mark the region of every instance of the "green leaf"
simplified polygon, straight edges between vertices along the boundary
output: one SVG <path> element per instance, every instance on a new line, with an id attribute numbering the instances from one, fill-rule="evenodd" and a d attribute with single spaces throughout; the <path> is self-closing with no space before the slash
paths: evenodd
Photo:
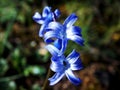
<path id="1" fill-rule="evenodd" d="M 24 75 L 27 76 L 31 75 L 29 74 L 37 75 L 41 75 L 45 74 L 46 71 L 45 67 L 41 66 L 28 66 L 24 71 Z"/>
<path id="2" fill-rule="evenodd" d="M 16 90 L 16 85 L 14 81 L 2 81 L 4 82 L 0 82 L 0 90 Z"/>
<path id="3" fill-rule="evenodd" d="M 6 60 L 4 59 L 0 59 L 0 76 L 5 74 L 5 73 L 8 69 L 8 64 Z"/>

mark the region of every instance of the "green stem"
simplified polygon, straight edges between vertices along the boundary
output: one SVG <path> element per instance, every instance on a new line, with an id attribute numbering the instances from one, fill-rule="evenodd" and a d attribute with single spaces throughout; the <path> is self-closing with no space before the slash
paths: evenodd
<path id="1" fill-rule="evenodd" d="M 48 79 L 50 76 L 52 72 L 51 72 L 50 68 L 49 68 L 45 81 L 43 85 L 42 90 L 46 90 L 47 87 L 45 86 L 48 86 L 49 82 L 48 84 Z"/>

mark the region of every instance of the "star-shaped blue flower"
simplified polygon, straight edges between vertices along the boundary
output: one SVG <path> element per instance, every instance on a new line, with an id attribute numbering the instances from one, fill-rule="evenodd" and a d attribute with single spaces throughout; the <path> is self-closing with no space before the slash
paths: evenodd
<path id="1" fill-rule="evenodd" d="M 34 15 L 33 18 L 33 20 L 39 24 L 43 24 L 42 25 L 39 32 L 39 36 L 42 37 L 46 31 L 45 30 L 44 28 L 48 25 L 48 23 L 52 21 L 56 21 L 56 19 L 60 16 L 60 12 L 57 8 L 54 12 L 52 12 L 51 7 L 46 6 L 43 10 L 43 12 L 41 16 L 37 11 Z"/>
<path id="2" fill-rule="evenodd" d="M 83 39 L 81 33 L 81 28 L 77 26 L 73 26 L 73 25 L 77 19 L 77 17 L 74 13 L 69 16 L 68 17 L 64 22 L 63 24 L 62 24 L 58 22 L 50 22 L 46 28 L 47 31 L 44 35 L 44 40 L 46 43 L 50 43 L 56 40 L 56 39 L 60 39 L 56 41 L 60 44 L 60 41 L 61 43 L 60 47 L 61 45 L 61 53 L 65 51 L 67 45 L 67 41 L 70 40 L 74 41 L 80 45 L 83 45 L 84 40 Z M 57 45 L 57 44 L 58 43 L 54 44 Z"/>
<path id="3" fill-rule="evenodd" d="M 52 55 L 51 62 L 52 60 L 51 67 L 50 65 L 51 70 L 55 72 L 55 73 L 50 79 L 49 77 L 50 85 L 54 85 L 60 81 L 63 77 L 63 76 L 67 75 L 66 76 L 70 81 L 71 82 L 76 85 L 79 85 L 81 82 L 81 80 L 74 75 L 72 71 L 73 70 L 78 70 L 82 69 L 82 65 L 81 61 L 79 57 L 80 56 L 79 53 L 77 53 L 74 49 L 65 59 L 65 56 L 64 55 L 58 56 L 59 52 L 60 52 L 59 49 L 58 49 L 52 45 L 47 45 L 46 47 L 48 50 Z"/>

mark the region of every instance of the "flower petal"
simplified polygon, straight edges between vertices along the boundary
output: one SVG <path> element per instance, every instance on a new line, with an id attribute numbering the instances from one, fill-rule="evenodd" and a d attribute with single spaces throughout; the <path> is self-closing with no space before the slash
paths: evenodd
<path id="1" fill-rule="evenodd" d="M 60 50 L 62 45 L 60 44 L 62 44 L 62 40 L 60 39 L 56 39 L 54 42 L 54 46 Z"/>
<path id="2" fill-rule="evenodd" d="M 61 13 L 57 8 L 54 12 L 55 15 L 54 16 L 55 19 L 59 18 L 61 14 Z"/>
<path id="3" fill-rule="evenodd" d="M 57 56 L 61 56 L 64 52 L 66 50 L 67 44 L 67 39 L 64 39 L 60 40 L 62 39 L 57 39 L 56 41 L 55 39 L 54 46 L 60 50 L 59 55 Z"/>
<path id="4" fill-rule="evenodd" d="M 39 36 L 42 37 L 43 37 L 43 36 L 45 32 L 45 30 L 46 24 L 42 24 L 40 29 L 39 32 Z"/>
<path id="5" fill-rule="evenodd" d="M 57 83 L 62 79 L 65 74 L 63 73 L 55 73 L 54 76 L 53 76 L 47 80 L 51 81 L 50 82 L 50 84 L 51 86 L 56 84 Z"/>
<path id="6" fill-rule="evenodd" d="M 79 57 L 80 56 L 79 53 L 74 50 L 66 57 L 66 60 L 71 64 L 75 62 Z"/>
<path id="7" fill-rule="evenodd" d="M 61 31 L 63 29 L 63 25 L 57 22 L 50 22 L 47 28 L 46 26 L 46 29 L 54 30 Z"/>
<path id="8" fill-rule="evenodd" d="M 40 12 L 36 12 L 33 17 L 33 18 L 38 19 L 40 19 L 42 16 L 38 13 Z"/>
<path id="9" fill-rule="evenodd" d="M 79 58 L 80 54 L 79 56 L 79 53 L 74 50 L 66 57 L 67 62 L 70 64 L 70 68 L 73 70 L 78 70 L 82 69 L 82 64 L 80 59 Z"/>
<path id="10" fill-rule="evenodd" d="M 82 82 L 81 81 L 79 78 L 75 77 L 75 76 L 71 70 L 69 69 L 65 71 L 65 73 L 67 77 L 70 81 L 71 82 L 76 85 L 78 85 Z"/>
<path id="11" fill-rule="evenodd" d="M 73 35 L 77 35 L 82 36 L 81 33 L 81 28 L 77 26 L 72 26 L 68 28 L 67 27 L 66 34 L 67 32 L 67 37 L 71 37 Z"/>
<path id="12" fill-rule="evenodd" d="M 55 56 L 57 57 L 53 56 L 51 59 L 51 63 L 52 62 L 50 66 L 51 70 L 55 72 L 64 72 L 64 70 L 63 61 L 64 57 L 59 57 Z"/>
<path id="13" fill-rule="evenodd" d="M 54 56 L 57 56 L 59 53 L 60 52 L 55 46 L 51 45 L 48 45 L 44 47 Z"/>
<path id="14" fill-rule="evenodd" d="M 44 24 L 42 24 L 40 29 L 39 32 L 39 36 L 42 37 L 43 37 L 46 32 L 50 30 L 44 28 L 48 27 L 47 26 L 49 22 L 46 22 L 45 20 Z M 52 42 L 53 42 L 53 41 L 52 40 Z"/>
<path id="15" fill-rule="evenodd" d="M 43 24 L 44 23 L 44 19 L 42 17 L 37 11 L 33 16 L 33 18 L 32 16 L 33 20 L 39 24 Z"/>
<path id="16" fill-rule="evenodd" d="M 73 25 L 77 19 L 78 18 L 73 12 L 71 15 L 66 18 L 66 20 L 65 20 L 63 25 L 66 25 L 64 26 L 69 27 Z"/>
<path id="17" fill-rule="evenodd" d="M 69 40 L 65 39 L 62 39 L 62 43 L 59 55 L 60 56 L 63 54 L 66 49 L 67 45 L 67 41 Z"/>
<path id="18" fill-rule="evenodd" d="M 83 45 L 85 44 L 83 44 L 84 42 L 83 38 L 81 36 L 75 35 L 74 35 L 67 37 L 67 38 L 74 41 L 80 45 L 84 46 Z"/>
<path id="19" fill-rule="evenodd" d="M 47 17 L 50 12 L 51 14 L 51 7 L 46 6 L 43 10 L 42 16 L 45 17 Z"/>
<path id="20" fill-rule="evenodd" d="M 44 40 L 46 43 L 50 43 L 56 39 L 57 37 L 58 39 L 61 38 L 59 32 L 60 31 L 55 30 L 57 31 L 47 31 L 44 35 Z"/>
<path id="21" fill-rule="evenodd" d="M 81 70 L 83 67 L 82 63 L 80 59 L 77 59 L 74 63 L 70 64 L 71 71 L 72 70 Z"/>

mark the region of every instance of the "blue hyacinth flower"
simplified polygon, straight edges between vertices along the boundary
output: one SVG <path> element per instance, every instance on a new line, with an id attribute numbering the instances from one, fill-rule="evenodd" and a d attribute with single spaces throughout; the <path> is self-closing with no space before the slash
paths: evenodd
<path id="1" fill-rule="evenodd" d="M 63 51 L 64 52 L 66 48 L 68 40 L 70 40 L 74 41 L 80 45 L 83 45 L 84 40 L 83 39 L 81 33 L 81 28 L 77 26 L 73 26 L 73 25 L 77 19 L 77 17 L 74 13 L 69 16 L 68 17 L 64 22 L 63 24 L 62 24 L 58 22 L 50 22 L 46 28 L 47 31 L 44 35 L 44 40 L 46 43 L 50 43 L 56 41 L 54 42 L 59 42 L 58 43 L 58 45 L 57 44 L 57 43 L 55 43 L 55 47 L 56 45 L 57 47 L 60 43 L 61 45 L 60 44 L 61 48 L 61 55 Z M 57 40 L 58 39 L 60 40 Z"/>
<path id="2" fill-rule="evenodd" d="M 33 20 L 39 24 L 43 24 L 42 25 L 39 32 L 39 36 L 42 37 L 46 31 L 45 30 L 44 28 L 49 24 L 49 22 L 53 21 L 57 21 L 55 20 L 60 16 L 60 12 L 57 8 L 54 12 L 52 12 L 51 7 L 46 6 L 43 10 L 42 15 L 37 12 L 34 14 L 33 19 Z"/>
<path id="3" fill-rule="evenodd" d="M 57 83 L 66 75 L 66 76 L 69 80 L 70 82 L 76 85 L 79 85 L 81 82 L 81 80 L 74 75 L 72 71 L 73 70 L 78 70 L 82 69 L 83 66 L 82 65 L 81 61 L 79 57 L 80 56 L 79 53 L 77 53 L 74 49 L 65 59 L 65 56 L 64 55 L 58 56 L 58 55 L 60 51 L 60 50 L 55 47 L 52 45 L 47 45 L 46 47 L 48 50 L 52 55 L 51 62 L 52 62 L 50 67 L 52 71 L 56 72 L 55 73 L 52 77 L 48 79 L 50 81 L 50 85 L 55 85 Z"/>

